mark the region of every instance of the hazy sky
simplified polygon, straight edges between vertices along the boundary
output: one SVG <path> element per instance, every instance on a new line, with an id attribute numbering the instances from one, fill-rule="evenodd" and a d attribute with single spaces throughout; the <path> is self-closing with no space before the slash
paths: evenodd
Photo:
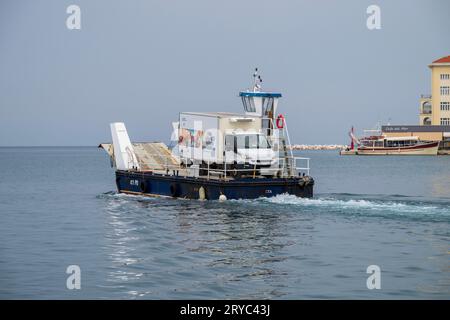
<path id="1" fill-rule="evenodd" d="M 253 67 L 259 66 L 264 81 L 262 88 L 280 90 L 283 94 L 279 110 L 286 115 L 292 142 L 297 143 L 348 143 L 347 131 L 352 124 L 359 130 L 372 127 L 378 122 L 418 124 L 419 94 L 430 92 L 430 72 L 427 65 L 436 59 L 450 54 L 450 1 L 371 0 L 329 1 L 203 0 L 152 1 L 48 0 L 42 1 L 0 0 L 0 145 L 93 145 L 110 140 L 109 122 L 124 121 L 133 141 L 169 140 L 172 121 L 176 121 L 180 111 L 243 111 L 237 93 L 250 86 Z M 382 29 L 370 31 L 366 26 L 366 8 L 372 4 L 380 5 Z M 81 30 L 68 30 L 66 26 L 66 9 L 72 3 L 81 7 Z"/>

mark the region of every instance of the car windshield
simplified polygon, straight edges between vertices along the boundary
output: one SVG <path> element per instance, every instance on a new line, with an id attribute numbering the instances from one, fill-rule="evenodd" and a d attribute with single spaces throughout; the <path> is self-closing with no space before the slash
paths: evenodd
<path id="1" fill-rule="evenodd" d="M 264 135 L 256 134 L 253 134 L 249 135 L 237 135 L 237 148 L 240 149 L 265 149 L 270 148 L 270 145 L 267 139 Z"/>

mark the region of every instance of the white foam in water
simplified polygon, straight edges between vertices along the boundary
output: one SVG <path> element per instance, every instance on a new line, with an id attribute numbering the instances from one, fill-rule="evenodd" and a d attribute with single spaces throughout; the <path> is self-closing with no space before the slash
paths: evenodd
<path id="1" fill-rule="evenodd" d="M 434 218 L 447 220 L 450 216 L 450 207 L 430 204 L 419 203 L 412 203 L 397 201 L 379 199 L 375 200 L 355 199 L 339 199 L 331 197 L 301 198 L 294 195 L 283 194 L 268 198 L 259 198 L 255 200 L 241 199 L 243 200 L 230 200 L 226 202 L 234 201 L 248 204 L 252 203 L 256 204 L 261 202 L 279 205 L 290 205 L 305 208 L 322 208 L 329 212 L 336 212 L 336 211 L 353 214 L 376 214 L 380 214 L 388 216 L 402 216 L 407 215 L 414 218 L 418 218 L 426 216 Z M 109 193 L 103 195 L 120 200 L 121 204 L 125 203 L 130 200 L 152 201 L 159 198 L 148 197 L 139 195 L 134 195 L 115 193 Z M 358 195 L 353 196 L 358 198 Z"/>
<path id="2" fill-rule="evenodd" d="M 101 195 L 101 196 L 113 199 L 122 200 L 147 200 L 152 201 L 150 200 L 159 199 L 156 197 L 154 197 L 135 194 L 130 194 L 114 192 L 108 192 Z"/>
<path id="3" fill-rule="evenodd" d="M 330 198 L 301 198 L 291 195 L 284 194 L 275 196 L 276 197 L 261 199 L 265 201 L 276 204 L 285 204 L 306 207 L 319 207 L 339 209 L 356 210 L 360 209 L 364 211 L 380 211 L 385 212 L 408 213 L 433 214 L 437 212 L 441 213 L 450 214 L 450 209 L 446 210 L 433 205 L 413 204 L 409 204 L 401 202 L 389 201 L 373 201 L 361 199 L 350 199 L 346 200 Z"/>

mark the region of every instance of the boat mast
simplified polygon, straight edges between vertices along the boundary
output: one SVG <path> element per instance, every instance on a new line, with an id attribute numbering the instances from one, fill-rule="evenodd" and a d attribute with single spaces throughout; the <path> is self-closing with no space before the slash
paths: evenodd
<path id="1" fill-rule="evenodd" d="M 261 87 L 262 79 L 260 75 L 258 75 L 258 69 L 256 66 L 253 76 L 254 79 L 253 92 L 260 92 Z"/>

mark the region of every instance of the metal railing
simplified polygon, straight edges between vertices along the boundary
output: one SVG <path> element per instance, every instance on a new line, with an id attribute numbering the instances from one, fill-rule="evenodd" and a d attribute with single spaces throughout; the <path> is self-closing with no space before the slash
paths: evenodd
<path id="1" fill-rule="evenodd" d="M 309 162 L 311 158 L 297 157 L 287 158 L 290 163 L 291 172 L 287 172 L 284 158 L 278 158 L 278 166 L 274 167 L 259 167 L 255 165 L 251 168 L 240 169 L 234 168 L 230 168 L 230 164 L 224 164 L 223 169 L 215 168 L 211 168 L 212 164 L 210 161 L 206 162 L 206 166 L 186 165 L 188 159 L 184 159 L 185 165 L 178 164 L 176 165 L 165 163 L 167 164 L 145 162 L 138 160 L 141 168 L 146 168 L 145 170 L 131 169 L 128 171 L 143 172 L 154 172 L 169 175 L 175 175 L 187 177 L 205 177 L 210 180 L 212 176 L 220 179 L 235 178 L 233 177 L 244 176 L 255 178 L 260 176 L 262 171 L 266 175 L 271 175 L 286 178 L 301 175 L 308 175 L 309 177 L 310 169 Z M 304 164 L 299 164 L 302 160 Z M 195 171 L 199 171 L 197 176 Z"/>
<path id="2" fill-rule="evenodd" d="M 308 176 L 310 175 L 310 167 L 309 162 L 310 164 L 310 158 L 298 157 L 294 157 L 294 161 L 295 163 L 294 167 L 297 172 L 299 173 L 303 173 Z M 304 166 L 298 165 L 298 162 L 302 162 L 303 160 L 305 164 Z"/>

